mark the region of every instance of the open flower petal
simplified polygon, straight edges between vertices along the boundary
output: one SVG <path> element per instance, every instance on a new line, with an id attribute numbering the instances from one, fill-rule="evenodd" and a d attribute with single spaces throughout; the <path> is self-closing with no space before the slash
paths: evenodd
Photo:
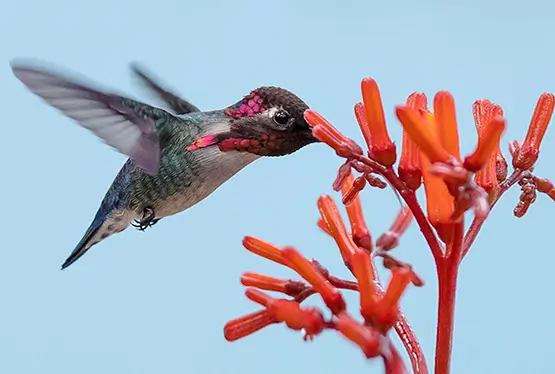
<path id="1" fill-rule="evenodd" d="M 492 158 L 495 173 L 495 165 L 496 151 L 499 147 L 500 139 L 505 130 L 506 125 L 505 123 L 505 119 L 501 117 L 496 117 L 491 119 L 489 123 L 484 128 L 480 133 L 478 139 L 478 143 L 475 151 L 470 155 L 465 158 L 463 165 L 466 169 L 472 172 L 476 172 L 486 165 L 487 160 Z M 495 180 L 497 180 L 496 172 L 495 175 Z"/>
<path id="2" fill-rule="evenodd" d="M 439 91 L 434 98 L 434 116 L 436 124 L 436 131 L 437 137 L 440 143 L 447 152 L 456 157 L 457 161 L 461 161 L 459 145 L 459 138 L 455 107 L 454 98 L 448 91 Z"/>
<path id="3" fill-rule="evenodd" d="M 433 162 L 442 162 L 446 163 L 450 161 L 452 157 L 441 145 L 430 128 L 426 126 L 417 110 L 406 105 L 396 106 L 396 113 L 405 130 L 423 153 Z"/>

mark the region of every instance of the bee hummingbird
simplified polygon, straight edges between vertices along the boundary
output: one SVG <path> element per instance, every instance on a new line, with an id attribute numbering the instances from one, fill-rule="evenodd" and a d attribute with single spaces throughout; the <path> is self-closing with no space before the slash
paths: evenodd
<path id="1" fill-rule="evenodd" d="M 129 157 L 115 178 L 85 234 L 61 267 L 65 269 L 86 253 L 91 247 L 115 233 L 125 230 L 131 224 L 143 231 L 165 217 L 184 211 L 204 199 L 243 168 L 262 156 L 281 156 L 290 154 L 309 144 L 317 142 L 303 116 L 308 104 L 291 92 L 279 87 L 260 87 L 230 106 L 219 110 L 201 111 L 189 102 L 166 90 L 135 65 L 133 70 L 146 86 L 167 104 L 174 113 L 143 103 L 113 92 L 106 91 L 56 72 L 24 63 L 11 62 L 13 73 L 29 90 L 99 137 L 110 146 Z"/>

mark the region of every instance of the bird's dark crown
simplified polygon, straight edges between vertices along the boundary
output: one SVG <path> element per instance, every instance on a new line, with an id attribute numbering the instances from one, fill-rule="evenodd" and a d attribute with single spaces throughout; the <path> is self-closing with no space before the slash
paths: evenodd
<path id="1" fill-rule="evenodd" d="M 308 125 L 304 119 L 304 111 L 309 108 L 307 104 L 295 94 L 283 88 L 272 86 L 264 86 L 254 90 L 240 101 L 229 107 L 225 111 L 227 115 L 237 119 L 245 117 L 252 117 L 270 108 L 283 108 L 294 118 L 297 125 L 308 128 Z"/>

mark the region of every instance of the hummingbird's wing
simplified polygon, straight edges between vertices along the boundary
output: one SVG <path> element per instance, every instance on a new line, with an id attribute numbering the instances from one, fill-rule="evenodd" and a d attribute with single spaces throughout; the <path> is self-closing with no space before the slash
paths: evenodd
<path id="1" fill-rule="evenodd" d="M 145 86 L 152 91 L 166 104 L 167 104 L 174 113 L 181 115 L 199 111 L 201 110 L 188 101 L 180 97 L 164 88 L 158 83 L 156 83 L 151 74 L 147 74 L 144 69 L 140 68 L 136 63 L 131 64 L 131 68 L 135 75 L 140 79 L 144 86 Z"/>
<path id="2" fill-rule="evenodd" d="M 165 111 L 119 95 L 103 92 L 56 73 L 28 65 L 12 62 L 12 68 L 14 75 L 34 93 L 52 106 L 58 109 L 84 127 L 91 131 L 115 149 L 131 158 L 134 162 L 148 173 L 153 175 L 157 173 L 159 163 L 160 147 L 157 126 L 160 127 L 171 115 Z"/>

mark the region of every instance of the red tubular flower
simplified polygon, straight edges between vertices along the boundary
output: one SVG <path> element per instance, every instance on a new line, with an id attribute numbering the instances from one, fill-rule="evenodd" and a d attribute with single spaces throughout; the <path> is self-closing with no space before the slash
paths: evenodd
<path id="1" fill-rule="evenodd" d="M 363 135 L 366 130 L 370 135 L 370 141 L 368 147 L 372 156 L 376 161 L 385 166 L 392 166 L 396 161 L 396 147 L 390 138 L 387 130 L 382 102 L 378 86 L 374 80 L 370 78 L 364 78 L 361 84 L 361 87 L 364 105 L 367 129 L 362 129 Z"/>
<path id="2" fill-rule="evenodd" d="M 362 315 L 367 322 L 374 320 L 374 314 L 376 309 L 377 297 L 374 292 L 373 283 L 375 279 L 374 273 L 371 267 L 371 262 L 370 254 L 366 251 L 359 249 L 357 249 L 354 254 L 352 263 L 353 273 L 357 279 L 357 282 L 359 286 L 360 302 L 360 309 Z"/>
<path id="3" fill-rule="evenodd" d="M 268 304 L 268 312 L 279 321 L 283 321 L 290 329 L 297 330 L 304 330 L 308 339 L 309 339 L 323 331 L 325 324 L 324 318 L 321 312 L 314 308 L 301 308 L 299 304 L 292 301 L 282 299 L 280 300 L 276 300 Z"/>
<path id="4" fill-rule="evenodd" d="M 431 169 L 431 162 L 427 153 L 421 153 L 421 159 L 423 174 L 423 178 L 425 190 L 428 219 L 436 229 L 441 239 L 445 242 L 450 242 L 452 224 L 452 217 L 454 210 L 454 198 L 450 193 L 444 181 L 439 177 L 432 174 Z M 427 128 L 431 134 L 436 134 L 436 129 L 435 118 L 433 114 L 427 110 L 421 112 Z M 422 150 L 424 149 L 418 142 Z M 435 137 L 431 135 L 436 142 Z"/>
<path id="5" fill-rule="evenodd" d="M 362 102 L 358 102 L 354 107 L 355 117 L 358 123 L 366 143 L 370 149 L 372 143 L 371 139 L 372 139 L 369 126 L 366 118 L 365 111 L 365 107 Z"/>
<path id="6" fill-rule="evenodd" d="M 322 125 L 325 128 L 336 138 L 342 142 L 347 143 L 347 138 L 339 131 L 328 121 L 321 115 L 317 112 L 307 108 L 303 114 L 304 118 L 310 126 L 314 127 L 318 125 Z"/>
<path id="7" fill-rule="evenodd" d="M 329 235 L 333 237 L 327 225 L 323 219 L 321 217 L 317 222 L 317 226 L 323 231 Z"/>
<path id="8" fill-rule="evenodd" d="M 351 316 L 344 312 L 337 316 L 335 323 L 337 330 L 345 337 L 360 347 L 367 358 L 372 358 L 381 355 L 381 336 L 376 330 L 370 327 L 367 327 L 354 320 Z"/>
<path id="9" fill-rule="evenodd" d="M 504 160 L 500 162 L 496 154 L 494 149 L 486 149 L 489 147 L 493 148 L 496 146 L 493 143 L 499 144 L 499 140 L 505 128 L 505 121 L 500 117 L 496 117 L 490 121 L 488 127 L 487 125 L 479 139 L 477 150 L 465 159 L 465 166 L 468 170 L 473 171 L 479 169 L 475 176 L 476 183 L 484 189 L 490 197 L 490 201 L 494 197 L 497 191 L 500 179 L 506 176 L 506 161 L 503 165 Z M 480 144 L 480 139 L 484 139 L 482 144 Z M 480 154 L 480 146 L 482 145 L 482 151 Z M 486 152 L 491 152 L 488 156 Z M 479 167 L 482 162 L 483 167 Z M 483 143 L 489 142 L 489 145 Z"/>
<path id="10" fill-rule="evenodd" d="M 439 162 L 448 163 L 453 157 L 444 149 L 435 136 L 435 132 L 430 129 L 423 121 L 418 111 L 411 107 L 406 105 L 396 106 L 396 114 L 404 129 L 419 148 L 432 162 Z"/>
<path id="11" fill-rule="evenodd" d="M 329 195 L 322 195 L 318 200 L 318 208 L 324 221 L 328 227 L 329 231 L 339 247 L 344 263 L 350 264 L 351 257 L 355 250 L 356 246 L 352 239 L 348 234 L 344 223 L 340 215 L 336 205 Z"/>
<path id="12" fill-rule="evenodd" d="M 333 313 L 336 314 L 346 309 L 346 305 L 341 293 L 326 280 L 314 266 L 311 262 L 310 262 L 296 250 L 290 247 L 287 247 L 282 250 L 283 257 L 286 258 L 291 267 L 302 277 L 320 294 L 324 302 Z"/>
<path id="13" fill-rule="evenodd" d="M 400 211 L 397 216 L 395 220 L 391 226 L 388 231 L 381 235 L 376 242 L 376 246 L 380 249 L 384 251 L 388 251 L 398 246 L 400 236 L 404 233 L 409 226 L 414 216 L 411 210 L 408 206 L 404 206 Z"/>
<path id="14" fill-rule="evenodd" d="M 392 270 L 392 275 L 384 296 L 378 301 L 374 311 L 375 320 L 377 325 L 381 327 L 382 333 L 390 329 L 396 321 L 399 313 L 398 303 L 405 290 L 412 281 L 413 277 L 413 274 L 411 269 L 404 267 L 398 267 L 393 269 Z"/>
<path id="15" fill-rule="evenodd" d="M 291 296 L 295 296 L 309 287 L 302 282 L 291 280 L 284 280 L 256 273 L 246 272 L 240 278 L 242 285 L 249 287 L 254 287 L 265 290 L 280 292 Z"/>
<path id="16" fill-rule="evenodd" d="M 308 339 L 326 329 L 335 330 L 360 347 L 368 358 L 382 356 L 386 373 L 391 374 L 407 373 L 401 358 L 388 336 L 389 330 L 394 328 L 407 351 L 414 374 L 428 374 L 428 369 L 423 352 L 413 331 L 399 307 L 400 300 L 409 285 L 422 286 L 424 281 L 413 272 L 412 267 L 386 252 L 398 245 L 399 238 L 414 218 L 432 253 L 437 270 L 439 292 L 434 373 L 440 374 L 450 373 L 455 304 L 459 266 L 480 230 L 489 212 L 501 195 L 517 182 L 522 192 L 514 214 L 520 217 L 525 214 L 541 191 L 555 201 L 555 187 L 549 180 L 535 176 L 533 170 L 546 129 L 555 108 L 555 95 L 543 94 L 538 102 L 524 143 L 511 142 L 509 148 L 516 170 L 507 178 L 507 163 L 498 144 L 505 127 L 502 108 L 486 99 L 474 102 L 473 111 L 479 138 L 475 151 L 461 161 L 455 104 L 450 92 L 438 92 L 434 98 L 434 114 L 427 108 L 426 97 L 423 93 L 411 93 L 405 105 L 396 107 L 396 114 L 403 126 L 403 147 L 397 175 L 392 167 L 396 158 L 395 144 L 389 139 L 378 85 L 371 79 L 364 79 L 361 86 L 363 102 L 355 104 L 354 111 L 369 149 L 367 157 L 356 143 L 343 135 L 319 114 L 311 110 L 305 111 L 304 116 L 316 137 L 331 146 L 345 160 L 333 184 L 334 191 L 342 191 L 352 233 L 348 232 L 336 205 L 329 195 L 321 195 L 317 204 L 321 215 L 317 225 L 335 240 L 345 264 L 356 278 L 356 282 L 335 277 L 316 260 L 310 261 L 290 246 L 282 249 L 259 239 L 246 236 L 242 243 L 249 251 L 293 269 L 307 282 L 279 279 L 255 273 L 244 273 L 240 281 L 248 287 L 246 296 L 267 308 L 230 322 L 224 328 L 225 338 L 231 341 L 248 335 L 271 324 L 284 322 L 292 330 L 305 330 Z M 367 184 L 383 188 L 386 182 L 396 191 L 405 204 L 389 231 L 379 237 L 376 251 L 360 205 L 359 191 Z M 358 291 L 363 324 L 348 314 L 341 290 Z M 300 304 L 310 296 L 318 293 L 332 313 L 331 319 L 325 320 L 321 312 L 313 308 L 302 308 Z M 391 270 L 391 278 L 385 290 L 377 275 L 375 260 L 379 255 L 383 260 L 383 268 Z M 423 212 L 415 190 L 424 183 L 427 215 Z M 281 292 L 291 296 L 294 300 L 276 299 L 260 290 Z M 474 209 L 474 219 L 465 234 L 465 211 Z M 484 189 L 497 194 L 487 199 Z M 472 182 L 473 173 L 479 187 Z M 361 174 L 356 180 L 353 171 Z"/>
<path id="17" fill-rule="evenodd" d="M 342 157 L 349 157 L 353 154 L 363 154 L 362 149 L 353 141 L 347 138 L 322 116 L 318 113 L 307 108 L 303 114 L 304 118 L 311 127 L 313 127 L 312 132 L 315 137 L 331 147 Z"/>
<path id="18" fill-rule="evenodd" d="M 524 141 L 513 159 L 513 166 L 515 169 L 526 170 L 530 169 L 538 159 L 540 146 L 553 113 L 555 105 L 555 96 L 550 93 L 545 93 L 540 96 L 538 101 L 528 129 L 528 131 Z"/>
<path id="19" fill-rule="evenodd" d="M 404 182 L 405 182 L 408 188 L 415 190 L 419 188 L 422 182 L 422 171 L 420 159 L 420 151 L 417 145 L 413 140 L 405 129 L 403 129 L 402 147 L 402 151 L 398 169 L 399 178 Z M 407 106 L 411 107 L 417 110 L 427 107 L 427 99 L 424 93 L 415 92 L 408 97 L 406 102 Z"/>
<path id="20" fill-rule="evenodd" d="M 265 327 L 277 322 L 274 317 L 269 314 L 267 310 L 260 310 L 262 311 L 255 312 L 234 320 L 228 322 L 224 327 L 224 338 L 229 341 L 234 341 L 252 334 L 264 328 Z"/>
<path id="21" fill-rule="evenodd" d="M 254 287 L 270 291 L 274 291 L 283 293 L 287 293 L 287 285 L 288 281 L 275 278 L 263 275 L 257 273 L 253 273 L 247 272 L 242 275 L 240 279 L 243 285 L 249 287 Z"/>
<path id="22" fill-rule="evenodd" d="M 440 143 L 447 152 L 455 157 L 459 162 L 461 159 L 460 154 L 458 129 L 456 117 L 455 105 L 453 96 L 448 91 L 439 91 L 434 98 L 434 106 L 435 130 L 438 139 Z"/>
<path id="23" fill-rule="evenodd" d="M 248 250 L 253 253 L 285 266 L 288 266 L 287 262 L 282 258 L 281 250 L 277 247 L 271 244 L 260 239 L 248 236 L 245 236 L 243 240 L 243 246 Z"/>
<path id="24" fill-rule="evenodd" d="M 485 162 L 484 167 L 480 168 L 477 164 L 485 161 L 481 160 L 471 160 L 475 165 L 466 165 L 468 158 L 465 161 L 466 168 L 472 171 L 477 171 L 471 169 L 480 169 L 476 172 L 475 179 L 476 183 L 480 186 L 493 198 L 494 194 L 497 190 L 499 182 L 504 180 L 507 175 L 507 163 L 500 150 L 499 140 L 497 140 L 495 146 L 491 143 L 495 142 L 495 138 L 491 138 L 491 133 L 500 130 L 498 123 L 492 123 L 493 119 L 503 117 L 503 111 L 501 107 L 486 99 L 474 101 L 473 108 L 473 115 L 478 135 L 478 149 L 480 146 L 480 141 L 482 141 L 482 149 L 484 149 L 484 139 L 489 139 L 489 146 L 494 146 L 496 149 Z"/>
<path id="25" fill-rule="evenodd" d="M 348 217 L 352 231 L 352 238 L 355 244 L 371 252 L 373 248 L 373 243 L 371 235 L 364 218 L 364 216 L 359 196 L 356 196 L 346 208 Z M 343 186 L 343 194 L 346 194 L 350 187 L 348 187 L 354 183 L 354 177 L 351 171 L 346 178 L 345 183 Z"/>
<path id="26" fill-rule="evenodd" d="M 497 181 L 496 164 L 496 150 L 499 146 L 500 139 L 505 130 L 505 119 L 501 117 L 496 117 L 491 119 L 478 136 L 478 143 L 474 152 L 465 158 L 463 165 L 466 169 L 472 172 L 476 172 L 482 169 L 490 159 L 492 177 Z"/>
<path id="27" fill-rule="evenodd" d="M 352 181 L 350 189 L 345 192 L 342 200 L 343 204 L 347 206 L 350 205 L 359 194 L 359 192 L 363 190 L 366 185 L 367 181 L 364 175 L 358 177 Z"/>
<path id="28" fill-rule="evenodd" d="M 323 316 L 319 311 L 313 308 L 308 308 L 304 309 L 296 302 L 283 299 L 276 299 L 268 295 L 261 291 L 250 288 L 245 291 L 246 296 L 253 301 L 258 303 L 266 307 L 269 315 L 273 318 L 275 322 L 285 322 L 288 327 L 294 330 L 300 330 L 304 329 L 309 337 L 316 335 L 323 331 L 325 323 Z"/>
<path id="29" fill-rule="evenodd" d="M 332 148 L 339 154 L 344 154 L 348 149 L 347 143 L 343 142 L 339 139 L 334 136 L 332 132 L 328 131 L 330 130 L 324 126 L 320 125 L 315 125 L 312 130 L 312 135 L 319 140 L 325 143 Z"/>

